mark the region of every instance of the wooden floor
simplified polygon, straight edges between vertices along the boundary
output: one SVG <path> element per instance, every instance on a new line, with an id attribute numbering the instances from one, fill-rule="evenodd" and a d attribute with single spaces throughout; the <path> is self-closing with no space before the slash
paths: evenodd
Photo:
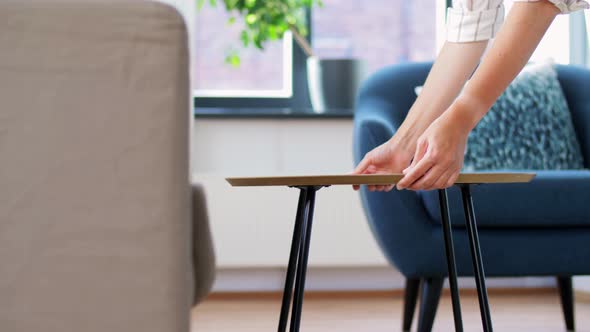
<path id="1" fill-rule="evenodd" d="M 401 322 L 402 300 L 399 295 L 375 294 L 364 295 L 322 296 L 312 294 L 305 299 L 303 310 L 301 330 L 305 332 L 335 331 L 342 332 L 356 332 L 401 331 Z M 192 312 L 192 332 L 276 331 L 280 302 L 278 296 L 261 296 L 249 297 L 237 296 L 221 297 L 217 296 L 206 301 Z M 555 332 L 566 331 L 557 294 L 549 290 L 517 294 L 510 292 L 490 293 L 490 302 L 495 331 L 514 331 Z M 462 304 L 465 332 L 482 331 L 479 315 L 479 309 L 476 296 L 473 292 L 462 295 Z M 448 332 L 454 330 L 449 296 L 445 295 L 442 299 L 433 331 Z M 590 303 L 585 301 L 576 303 L 576 323 L 578 332 L 590 332 Z"/>

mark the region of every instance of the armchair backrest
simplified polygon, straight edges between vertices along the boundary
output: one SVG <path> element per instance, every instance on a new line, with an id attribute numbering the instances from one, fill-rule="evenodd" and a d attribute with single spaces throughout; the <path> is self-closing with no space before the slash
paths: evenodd
<path id="1" fill-rule="evenodd" d="M 432 65 L 431 61 L 422 63 L 408 63 L 385 68 L 375 73 L 364 83 L 359 92 L 358 99 L 364 104 L 371 103 L 388 103 L 392 109 L 383 115 L 396 128 L 400 126 L 416 98 L 414 88 L 423 85 Z M 556 65 L 559 80 L 569 107 L 574 125 L 582 151 L 586 168 L 590 168 L 590 90 L 590 70 L 579 66 L 563 65 Z M 383 110 L 385 108 L 377 107 L 373 111 Z M 356 110 L 362 112 L 363 108 Z"/>
<path id="2" fill-rule="evenodd" d="M 190 240 L 190 190 L 188 158 L 189 126 L 189 81 L 187 35 L 183 20 L 173 8 L 155 2 L 131 0 L 7 0 L 0 3 L 0 331 L 187 332 L 192 298 Z"/>
<path id="3" fill-rule="evenodd" d="M 381 115 L 385 117 L 396 129 L 401 125 L 416 98 L 415 87 L 423 85 L 432 65 L 431 61 L 421 63 L 409 63 L 387 67 L 376 72 L 367 79 L 362 86 L 359 92 L 357 100 L 357 105 L 364 105 L 367 103 L 378 103 L 387 104 L 391 109 Z M 366 111 L 375 112 L 379 112 L 386 109 L 380 107 L 372 109 L 371 108 L 357 107 L 356 114 Z"/>
<path id="4" fill-rule="evenodd" d="M 582 67 L 575 66 L 557 65 L 558 77 L 569 107 L 571 114 L 573 123 L 582 152 L 584 161 L 584 168 L 590 168 L 590 77 L 590 70 Z"/>

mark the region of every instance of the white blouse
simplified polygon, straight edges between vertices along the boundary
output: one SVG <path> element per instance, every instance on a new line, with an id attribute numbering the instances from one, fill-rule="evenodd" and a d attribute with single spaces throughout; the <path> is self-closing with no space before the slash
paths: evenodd
<path id="1" fill-rule="evenodd" d="M 493 38 L 503 22 L 504 18 L 504 9 L 503 0 L 453 0 L 452 8 L 448 8 L 447 23 L 447 40 L 453 42 L 469 42 L 487 40 Z M 548 0 L 560 9 L 562 13 L 569 13 L 577 10 L 586 9 L 590 7 L 586 1 L 580 0 Z M 512 0 L 516 2 L 528 2 L 543 1 L 545 0 Z"/>

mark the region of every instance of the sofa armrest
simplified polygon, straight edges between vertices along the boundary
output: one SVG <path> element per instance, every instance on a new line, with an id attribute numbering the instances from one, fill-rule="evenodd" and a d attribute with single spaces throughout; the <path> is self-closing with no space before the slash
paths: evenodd
<path id="1" fill-rule="evenodd" d="M 215 274 L 215 257 L 208 217 L 205 194 L 203 187 L 199 184 L 192 184 L 193 227 L 193 253 L 194 267 L 195 289 L 193 304 L 196 305 L 209 293 L 213 285 Z"/>

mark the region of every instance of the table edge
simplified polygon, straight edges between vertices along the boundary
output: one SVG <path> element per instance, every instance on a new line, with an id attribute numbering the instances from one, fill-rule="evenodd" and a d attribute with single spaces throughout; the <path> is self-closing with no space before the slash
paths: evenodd
<path id="1" fill-rule="evenodd" d="M 403 176 L 403 174 L 396 174 L 349 175 L 339 175 L 279 176 L 257 177 L 228 177 L 225 179 L 232 187 L 261 186 L 321 186 L 344 185 L 392 185 L 398 182 Z M 481 172 L 479 173 L 461 173 L 455 184 L 482 184 L 505 183 L 527 183 L 535 179 L 536 173 L 532 172 L 495 172 L 485 173 Z"/>

